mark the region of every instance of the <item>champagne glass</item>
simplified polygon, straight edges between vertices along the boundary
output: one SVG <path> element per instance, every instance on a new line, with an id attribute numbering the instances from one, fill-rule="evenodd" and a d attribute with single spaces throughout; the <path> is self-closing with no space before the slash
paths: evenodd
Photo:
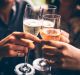
<path id="1" fill-rule="evenodd" d="M 47 4 L 44 6 L 40 6 L 40 11 L 41 13 L 39 17 L 40 18 L 42 19 L 43 15 L 48 14 L 53 14 L 57 13 L 57 7 L 54 5 Z"/>
<path id="2" fill-rule="evenodd" d="M 24 33 L 28 32 L 36 36 L 37 36 L 42 26 L 42 24 L 40 22 L 39 16 L 41 13 L 41 11 L 39 11 L 40 9 L 39 7 L 38 10 L 36 9 L 38 11 L 33 10 L 35 9 L 33 8 L 29 5 L 27 5 L 24 16 L 23 25 L 23 32 L 26 32 Z M 25 63 L 27 61 L 28 57 L 26 55 L 25 59 Z M 29 55 L 29 52 L 28 53 Z M 27 58 L 27 59 L 26 60 L 26 58 Z"/>
<path id="3" fill-rule="evenodd" d="M 60 24 L 61 16 L 57 14 L 46 14 L 44 15 L 43 16 L 43 23 L 42 28 L 40 32 L 40 34 L 42 38 L 43 39 L 48 41 L 49 40 L 61 41 L 60 40 L 60 32 L 61 34 Z M 43 53 L 43 58 L 47 59 L 44 57 L 44 53 L 45 54 L 47 53 L 45 51 L 41 51 L 43 52 L 42 55 Z M 47 60 L 50 62 L 55 62 L 50 59 Z M 49 50 L 48 54 L 51 54 Z M 50 65 L 50 69 L 51 71 L 51 67 Z M 47 45 L 46 44 L 46 46 L 47 46 Z"/>
<path id="4" fill-rule="evenodd" d="M 46 14 L 44 15 L 43 16 L 43 20 L 42 31 L 41 29 L 40 34 L 42 38 L 42 39 L 47 40 L 54 40 L 59 41 L 60 39 L 60 31 L 61 33 L 60 24 L 61 16 L 57 14 Z"/>
<path id="5" fill-rule="evenodd" d="M 40 30 L 40 34 L 43 39 L 42 34 L 42 32 L 44 27 L 47 28 L 54 28 L 54 22 L 50 21 L 51 20 L 45 19 L 44 20 L 44 16 L 46 18 L 46 16 L 43 15 L 51 14 L 51 15 L 55 13 L 56 11 L 56 6 L 54 6 L 48 5 L 48 8 L 46 10 L 42 8 L 41 7 L 42 13 L 41 12 L 42 16 L 41 14 L 42 20 L 41 21 L 42 25 L 42 29 Z M 46 61 L 48 60 L 44 58 L 43 55 L 44 54 L 42 50 L 42 57 L 38 58 L 33 61 L 33 65 L 36 70 L 40 71 L 44 72 L 42 71 L 46 72 L 46 75 L 51 75 L 49 71 L 50 71 L 51 67 L 48 65 Z M 50 18 L 49 16 L 48 18 Z"/>
<path id="6" fill-rule="evenodd" d="M 43 7 L 44 6 L 40 7 L 43 9 L 43 15 L 48 14 L 53 14 L 57 13 L 57 7 L 54 5 L 47 4 L 47 6 Z"/>
<path id="7" fill-rule="evenodd" d="M 45 40 L 54 40 L 59 41 L 60 39 L 60 28 L 59 30 L 60 26 L 60 22 L 61 16 L 57 14 L 47 14 L 43 15 L 42 25 L 42 29 L 40 31 L 41 38 Z M 42 53 L 42 57 L 37 59 L 33 61 L 33 64 L 34 68 L 40 71 L 46 71 L 47 75 L 51 75 L 51 72 L 50 74 L 51 70 L 51 66 L 49 66 L 48 62 L 47 64 L 47 59 L 44 57 L 45 52 L 43 50 Z M 52 62 L 52 60 L 48 60 L 50 62 Z M 47 71 L 48 71 L 48 72 L 47 73 Z"/>
<path id="8" fill-rule="evenodd" d="M 41 28 L 42 24 L 40 23 L 39 16 L 41 12 L 40 11 L 36 11 L 31 7 L 28 5 L 27 6 L 25 12 L 23 23 L 23 32 L 26 32 L 24 33 L 28 32 L 36 36 L 38 35 L 39 31 Z"/>
<path id="9" fill-rule="evenodd" d="M 38 33 L 41 28 L 41 23 L 40 25 L 38 19 L 37 21 L 39 12 L 35 12 L 32 7 L 29 6 L 31 5 L 27 5 L 25 10 L 23 24 L 23 32 L 26 33 L 28 32 L 32 34 L 37 36 Z M 35 70 L 32 65 L 28 64 L 28 59 L 30 51 L 28 48 L 28 54 L 25 53 L 25 62 L 17 65 L 15 68 L 15 73 L 16 71 L 17 75 L 34 75 L 35 71 Z"/>

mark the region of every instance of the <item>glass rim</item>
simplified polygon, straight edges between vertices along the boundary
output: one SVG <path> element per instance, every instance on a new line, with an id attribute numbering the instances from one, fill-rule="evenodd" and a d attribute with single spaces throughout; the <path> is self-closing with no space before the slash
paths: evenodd
<path id="1" fill-rule="evenodd" d="M 31 8 L 30 4 L 26 4 L 26 9 L 27 7 L 32 9 L 32 6 Z"/>
<path id="2" fill-rule="evenodd" d="M 50 19 L 54 19 L 61 18 L 61 15 L 57 14 L 45 14 L 44 13 L 43 18 Z M 49 18 L 48 16 L 57 16 L 55 17 Z"/>
<path id="3" fill-rule="evenodd" d="M 48 10 L 54 9 L 55 11 L 57 8 L 57 6 L 49 4 L 46 4 L 47 6 L 47 11 Z M 41 8 L 41 6 L 39 7 L 42 9 L 44 9 L 45 11 L 46 8 L 42 8 L 44 7 Z"/>
<path id="4" fill-rule="evenodd" d="M 49 4 L 46 5 L 48 5 L 48 9 L 57 9 L 57 6 Z M 52 7 L 49 7 L 50 6 Z"/>
<path id="5" fill-rule="evenodd" d="M 47 4 L 49 10 L 50 9 L 57 9 L 57 6 L 51 4 Z M 26 4 L 26 7 L 28 7 L 32 9 L 33 7 L 30 6 L 30 4 Z M 39 10 L 41 8 L 41 4 L 40 6 Z M 50 7 L 49 8 L 49 6 L 50 6 Z M 42 9 L 43 9 L 43 8 L 42 7 Z"/>

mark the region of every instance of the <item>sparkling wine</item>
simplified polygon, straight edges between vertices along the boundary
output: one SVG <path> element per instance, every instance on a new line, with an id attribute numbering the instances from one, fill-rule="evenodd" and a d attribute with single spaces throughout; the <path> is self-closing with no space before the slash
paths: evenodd
<path id="1" fill-rule="evenodd" d="M 47 28 L 43 28 L 40 32 L 40 34 L 42 38 L 42 39 L 49 40 L 54 40 L 59 41 L 60 39 L 60 30 L 58 29 Z"/>
<path id="2" fill-rule="evenodd" d="M 45 28 L 54 28 L 55 22 L 56 21 L 52 22 L 48 20 L 42 20 L 42 27 Z"/>
<path id="3" fill-rule="evenodd" d="M 28 32 L 32 34 L 37 35 L 39 32 L 41 28 L 41 25 L 39 20 L 31 19 L 25 19 L 23 22 L 23 30 L 24 32 Z"/>

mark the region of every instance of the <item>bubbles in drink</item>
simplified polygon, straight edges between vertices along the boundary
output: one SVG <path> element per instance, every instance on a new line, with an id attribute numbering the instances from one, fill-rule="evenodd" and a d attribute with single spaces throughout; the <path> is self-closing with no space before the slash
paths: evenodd
<path id="1" fill-rule="evenodd" d="M 40 34 L 42 38 L 42 39 L 49 40 L 54 40 L 59 41 L 60 39 L 60 30 L 59 29 L 47 28 L 43 28 L 41 32 L 40 30 Z"/>
<path id="2" fill-rule="evenodd" d="M 42 26 L 44 27 L 42 28 L 48 28 L 49 27 L 54 28 L 55 24 L 55 22 L 52 22 L 48 20 L 43 20 Z"/>
<path id="3" fill-rule="evenodd" d="M 40 29 L 41 29 L 41 25 L 42 25 L 39 20 L 31 19 L 25 19 L 23 22 L 23 30 L 24 32 L 28 32 L 32 34 L 37 35 L 38 34 Z"/>

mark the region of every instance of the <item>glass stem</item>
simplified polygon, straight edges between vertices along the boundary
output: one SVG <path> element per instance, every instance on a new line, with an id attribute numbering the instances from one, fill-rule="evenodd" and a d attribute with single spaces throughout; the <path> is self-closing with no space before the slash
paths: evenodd
<path id="1" fill-rule="evenodd" d="M 29 53 L 29 49 L 28 48 L 28 53 L 25 53 L 25 57 L 24 61 L 25 59 L 24 63 L 25 61 L 24 65 L 28 68 L 27 64 L 28 62 Z"/>

